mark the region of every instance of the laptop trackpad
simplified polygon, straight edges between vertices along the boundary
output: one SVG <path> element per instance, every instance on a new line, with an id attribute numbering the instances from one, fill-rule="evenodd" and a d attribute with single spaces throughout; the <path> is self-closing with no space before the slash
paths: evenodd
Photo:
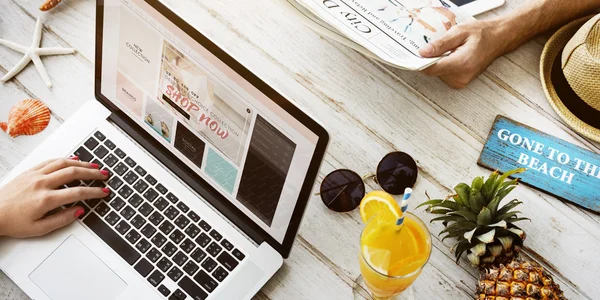
<path id="1" fill-rule="evenodd" d="M 82 299 L 99 300 L 114 300 L 128 285 L 108 267 L 93 253 L 74 236 L 72 234 L 32 272 L 29 277 L 51 300 L 78 300 Z"/>

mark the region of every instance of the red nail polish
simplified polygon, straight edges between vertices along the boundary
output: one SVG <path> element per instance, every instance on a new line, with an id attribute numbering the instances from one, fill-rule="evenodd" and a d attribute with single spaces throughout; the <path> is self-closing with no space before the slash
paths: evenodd
<path id="1" fill-rule="evenodd" d="M 73 160 L 79 160 L 79 157 L 77 156 L 71 156 L 70 159 Z"/>
<path id="2" fill-rule="evenodd" d="M 109 171 L 107 170 L 100 170 L 100 173 L 105 176 L 108 176 L 109 175 Z"/>
<path id="3" fill-rule="evenodd" d="M 99 169 L 99 165 L 95 163 L 90 163 L 90 167 L 92 168 Z"/>
<path id="4" fill-rule="evenodd" d="M 107 194 L 111 191 L 109 189 L 105 187 L 106 188 L 102 188 L 102 191 Z"/>
<path id="5" fill-rule="evenodd" d="M 78 218 L 85 213 L 85 210 L 82 208 L 80 208 L 76 210 L 75 213 L 75 218 Z"/>

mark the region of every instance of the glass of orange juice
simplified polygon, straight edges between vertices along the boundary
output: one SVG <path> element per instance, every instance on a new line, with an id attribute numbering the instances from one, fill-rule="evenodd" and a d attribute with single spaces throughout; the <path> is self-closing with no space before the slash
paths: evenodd
<path id="1" fill-rule="evenodd" d="M 399 226 L 385 218 L 378 218 L 376 214 L 367 223 L 361 234 L 361 248 L 359 258 L 361 272 L 364 282 L 371 294 L 372 298 L 378 300 L 399 299 L 408 294 L 407 290 L 420 274 L 423 268 L 429 259 L 432 247 L 430 234 L 426 226 L 418 217 L 411 213 L 405 212 L 403 225 Z"/>

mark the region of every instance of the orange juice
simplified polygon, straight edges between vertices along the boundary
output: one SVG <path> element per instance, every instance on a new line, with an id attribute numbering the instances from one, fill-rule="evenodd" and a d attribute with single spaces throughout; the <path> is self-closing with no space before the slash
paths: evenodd
<path id="1" fill-rule="evenodd" d="M 423 267 L 428 260 L 431 252 L 431 239 L 430 234 L 423 222 L 411 213 L 404 213 L 404 224 L 400 227 L 393 222 L 382 220 L 378 220 L 376 215 L 368 222 L 361 236 L 361 252 L 359 257 L 361 272 L 367 286 L 375 299 L 389 299 L 401 293 L 408 288 L 419 275 Z"/>

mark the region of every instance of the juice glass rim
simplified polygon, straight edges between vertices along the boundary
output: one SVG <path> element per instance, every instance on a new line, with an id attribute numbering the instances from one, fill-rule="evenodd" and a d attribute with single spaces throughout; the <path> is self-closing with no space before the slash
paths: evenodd
<path id="1" fill-rule="evenodd" d="M 431 256 L 432 248 L 433 248 L 431 234 L 426 225 L 419 217 L 414 214 L 410 212 L 404 212 L 405 215 L 410 217 L 421 225 L 423 229 L 427 232 L 427 236 L 429 239 L 429 245 L 430 249 L 429 254 L 423 265 L 416 270 L 408 274 L 403 275 L 393 276 L 381 273 L 370 264 L 366 258 L 365 260 L 364 252 L 362 249 L 362 237 L 368 225 L 377 215 L 372 216 L 367 222 L 365 226 L 361 232 L 360 239 L 360 256 L 362 260 L 363 260 L 370 270 L 381 276 L 383 276 L 387 278 L 396 279 L 411 277 L 421 271 L 428 262 Z"/>

